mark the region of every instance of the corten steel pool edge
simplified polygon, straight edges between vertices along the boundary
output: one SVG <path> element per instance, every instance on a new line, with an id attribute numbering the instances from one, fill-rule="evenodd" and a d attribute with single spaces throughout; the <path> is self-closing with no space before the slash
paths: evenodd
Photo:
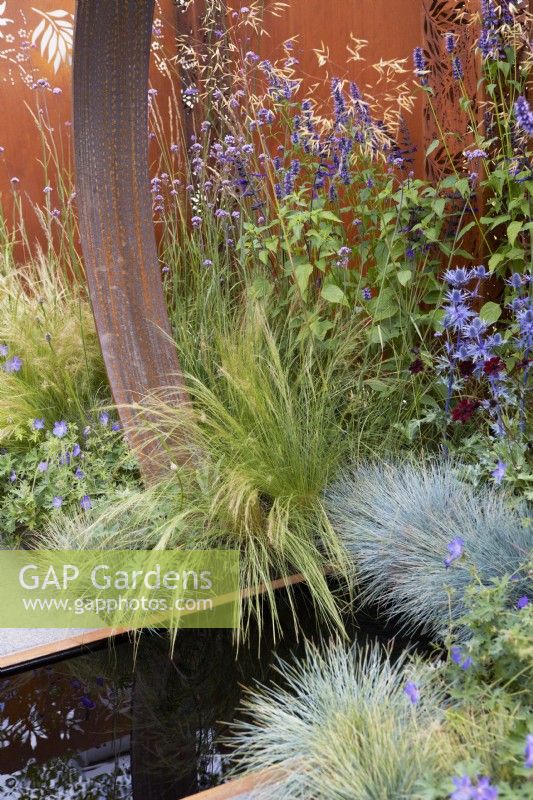
<path id="1" fill-rule="evenodd" d="M 124 627 L 88 630 L 84 633 L 51 642 L 24 650 L 16 651 L 6 656 L 0 657 L 0 677 L 12 673 L 47 665 L 52 662 L 82 654 L 95 647 L 102 646 L 108 641 L 134 634 L 137 629 Z M 285 588 L 305 582 L 304 576 L 299 573 L 272 580 L 269 588 L 275 590 Z M 241 591 L 241 599 L 255 594 L 264 594 L 268 588 L 264 583 L 255 588 L 247 588 Z"/>
<path id="2" fill-rule="evenodd" d="M 222 785 L 205 790 L 182 799 L 185 800 L 239 800 L 246 797 L 247 793 L 261 785 L 267 785 L 276 781 L 276 776 L 282 772 L 274 766 L 242 777 L 233 779 Z"/>

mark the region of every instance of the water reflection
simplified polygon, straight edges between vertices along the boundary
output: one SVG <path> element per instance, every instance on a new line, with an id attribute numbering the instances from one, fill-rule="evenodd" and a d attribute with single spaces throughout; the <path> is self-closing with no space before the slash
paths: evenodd
<path id="1" fill-rule="evenodd" d="M 0 798 L 6 800 L 177 800 L 224 781 L 231 755 L 226 748 L 227 721 L 235 718 L 243 688 L 256 680 L 267 682 L 271 679 L 276 654 L 285 658 L 302 648 L 302 641 L 288 634 L 275 647 L 267 627 L 259 643 L 256 633 L 237 653 L 229 631 L 181 631 L 171 658 L 169 654 L 169 641 L 165 634 L 143 635 L 137 644 L 126 642 L 0 681 Z M 308 638 L 319 636 L 303 587 L 298 594 L 298 612 Z M 366 626 L 372 637 L 388 638 L 387 632 L 377 630 L 372 619 Z M 364 619 L 359 618 L 355 636 L 364 637 Z"/>

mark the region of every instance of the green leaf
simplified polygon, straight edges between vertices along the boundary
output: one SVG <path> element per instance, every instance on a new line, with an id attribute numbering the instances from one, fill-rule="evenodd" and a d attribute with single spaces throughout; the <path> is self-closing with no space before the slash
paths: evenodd
<path id="1" fill-rule="evenodd" d="M 306 293 L 309 278 L 313 270 L 313 266 L 309 263 L 305 263 L 300 265 L 295 268 L 294 272 L 298 286 L 302 294 Z"/>
<path id="2" fill-rule="evenodd" d="M 397 278 L 402 286 L 406 286 L 412 278 L 412 272 L 408 268 L 404 270 L 400 270 L 397 274 Z"/>
<path id="3" fill-rule="evenodd" d="M 501 315 L 502 311 L 500 306 L 496 302 L 489 301 L 484 304 L 481 309 L 479 313 L 481 319 L 488 324 L 492 324 L 498 320 Z"/>
<path id="4" fill-rule="evenodd" d="M 342 289 L 335 284 L 331 283 L 325 286 L 324 286 L 321 292 L 321 297 L 326 300 L 332 303 L 342 304 L 347 306 L 348 304 L 345 294 Z"/>
<path id="5" fill-rule="evenodd" d="M 439 145 L 439 139 L 434 139 L 428 147 L 426 151 L 426 157 L 432 154 Z"/>
<path id="6" fill-rule="evenodd" d="M 511 245 L 514 246 L 516 239 L 518 235 L 522 229 L 522 221 L 517 220 L 510 223 L 507 228 L 507 233 L 508 239 Z"/>
<path id="7" fill-rule="evenodd" d="M 492 271 L 503 261 L 505 260 L 506 256 L 505 254 L 496 252 L 489 258 L 488 264 L 489 270 Z"/>
<path id="8" fill-rule="evenodd" d="M 315 337 L 322 341 L 329 330 L 333 327 L 333 323 L 328 320 L 324 320 L 317 318 L 310 323 L 309 327 Z"/>
<path id="9" fill-rule="evenodd" d="M 258 300 L 269 296 L 273 289 L 273 284 L 267 279 L 263 275 L 255 278 L 250 288 L 249 292 L 252 299 L 256 299 Z"/>

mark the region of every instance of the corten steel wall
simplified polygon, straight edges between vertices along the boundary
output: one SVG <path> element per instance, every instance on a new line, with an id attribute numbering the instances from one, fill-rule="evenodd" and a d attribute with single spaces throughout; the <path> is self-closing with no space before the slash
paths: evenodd
<path id="1" fill-rule="evenodd" d="M 42 230 L 32 205 L 44 206 L 43 188 L 45 184 L 40 134 L 31 112 L 38 114 L 53 128 L 55 140 L 63 139 L 65 157 L 61 160 L 63 168 L 71 168 L 72 110 L 72 47 L 74 32 L 75 0 L 0 0 L 0 135 L 0 197 L 9 225 L 13 220 L 13 198 L 11 178 L 18 178 L 17 190 L 23 205 L 24 221 L 30 243 L 35 240 L 43 241 Z M 175 6 L 172 0 L 157 0 L 155 15 L 163 20 L 161 45 L 172 50 L 174 39 Z M 168 89 L 167 82 L 151 64 L 150 82 L 164 96 Z M 44 90 L 31 88 L 40 78 L 49 82 L 49 88 Z M 23 249 L 19 247 L 16 253 L 20 261 L 26 256 Z M 52 209 L 57 202 L 52 191 L 49 199 Z M 50 183 L 55 190 L 55 183 L 51 175 Z"/>
<path id="2" fill-rule="evenodd" d="M 456 92 L 443 46 L 443 35 L 448 31 L 460 33 L 462 41 L 469 44 L 476 32 L 466 30 L 460 19 L 460 11 L 476 9 L 480 0 L 304 0 L 291 0 L 281 16 L 275 17 L 266 10 L 264 26 L 269 35 L 243 43 L 271 60 L 282 57 L 282 42 L 297 35 L 296 50 L 308 87 L 324 79 L 325 71 L 319 68 L 314 49 L 329 48 L 329 75 L 354 79 L 363 86 L 374 83 L 375 73 L 370 65 L 381 59 L 406 58 L 409 71 L 413 47 L 423 45 L 436 78 L 431 82 L 435 91 L 435 102 L 448 130 L 464 131 L 464 120 L 458 112 Z M 67 143 L 71 135 L 71 48 L 73 33 L 74 0 L 0 0 L 0 146 L 5 149 L 0 155 L 0 194 L 8 220 L 12 218 L 12 193 L 10 178 L 19 177 L 18 191 L 25 207 L 24 217 L 30 241 L 40 235 L 39 223 L 30 203 L 44 204 L 40 138 L 27 106 L 37 113 L 41 107 L 50 123 Z M 182 12 L 173 0 L 157 0 L 155 14 L 162 22 L 163 37 L 157 45 L 172 53 L 174 32 L 188 33 L 199 44 L 198 21 L 206 0 L 195 0 Z M 405 118 L 413 140 L 418 149 L 415 161 L 417 173 L 434 177 L 444 162 L 444 153 L 437 148 L 426 163 L 423 155 L 426 145 L 436 137 L 436 129 L 426 104 L 418 102 L 413 113 Z M 368 41 L 364 62 L 349 62 L 346 47 L 350 42 L 350 34 Z M 164 106 L 169 96 L 168 82 L 152 65 L 150 76 L 152 85 L 158 89 L 158 102 Z M 469 96 L 476 95 L 477 64 L 463 46 Z M 32 90 L 31 86 L 41 77 L 62 93 Z M 189 136 L 194 122 L 184 109 L 184 128 Z M 317 98 L 326 101 L 327 90 L 323 84 L 314 91 Z M 230 0 L 227 14 L 243 5 L 239 0 Z M 465 145 L 459 137 L 455 146 L 458 154 Z M 53 192 L 49 200 L 54 207 Z"/>

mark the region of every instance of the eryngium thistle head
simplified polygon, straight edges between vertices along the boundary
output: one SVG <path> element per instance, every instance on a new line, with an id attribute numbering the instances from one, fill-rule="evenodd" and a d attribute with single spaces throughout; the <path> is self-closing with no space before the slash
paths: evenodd
<path id="1" fill-rule="evenodd" d="M 450 618 L 457 619 L 464 611 L 463 596 L 474 569 L 482 581 L 487 583 L 497 576 L 517 573 L 517 579 L 512 583 L 517 597 L 527 592 L 526 579 L 518 570 L 533 548 L 533 529 L 526 519 L 532 512 L 526 507 L 511 509 L 500 491 L 490 486 L 477 490 L 459 480 L 449 464 L 440 463 L 430 466 L 416 466 L 409 464 L 385 464 L 369 465 L 348 473 L 328 491 L 327 506 L 331 522 L 354 560 L 354 571 L 361 585 L 362 600 L 377 604 L 405 627 L 409 626 L 437 636 L 446 629 Z M 464 543 L 462 557 L 446 566 L 450 543 L 459 536 Z"/>
<path id="2" fill-rule="evenodd" d="M 323 650 L 307 644 L 305 659 L 291 663 L 281 662 L 278 667 L 282 685 L 252 688 L 244 705 L 246 718 L 235 725 L 233 743 L 237 766 L 253 773 L 271 769 L 275 781 L 255 788 L 251 795 L 254 800 L 300 800 L 307 797 L 316 800 L 353 800 L 357 798 L 378 798 L 388 800 L 411 797 L 416 781 L 446 769 L 447 758 L 453 759 L 450 742 L 441 725 L 442 696 L 428 666 L 409 664 L 404 653 L 394 664 L 378 646 L 348 648 L 338 643 L 329 645 Z M 417 702 L 413 703 L 406 694 L 407 685 L 417 686 Z"/>

